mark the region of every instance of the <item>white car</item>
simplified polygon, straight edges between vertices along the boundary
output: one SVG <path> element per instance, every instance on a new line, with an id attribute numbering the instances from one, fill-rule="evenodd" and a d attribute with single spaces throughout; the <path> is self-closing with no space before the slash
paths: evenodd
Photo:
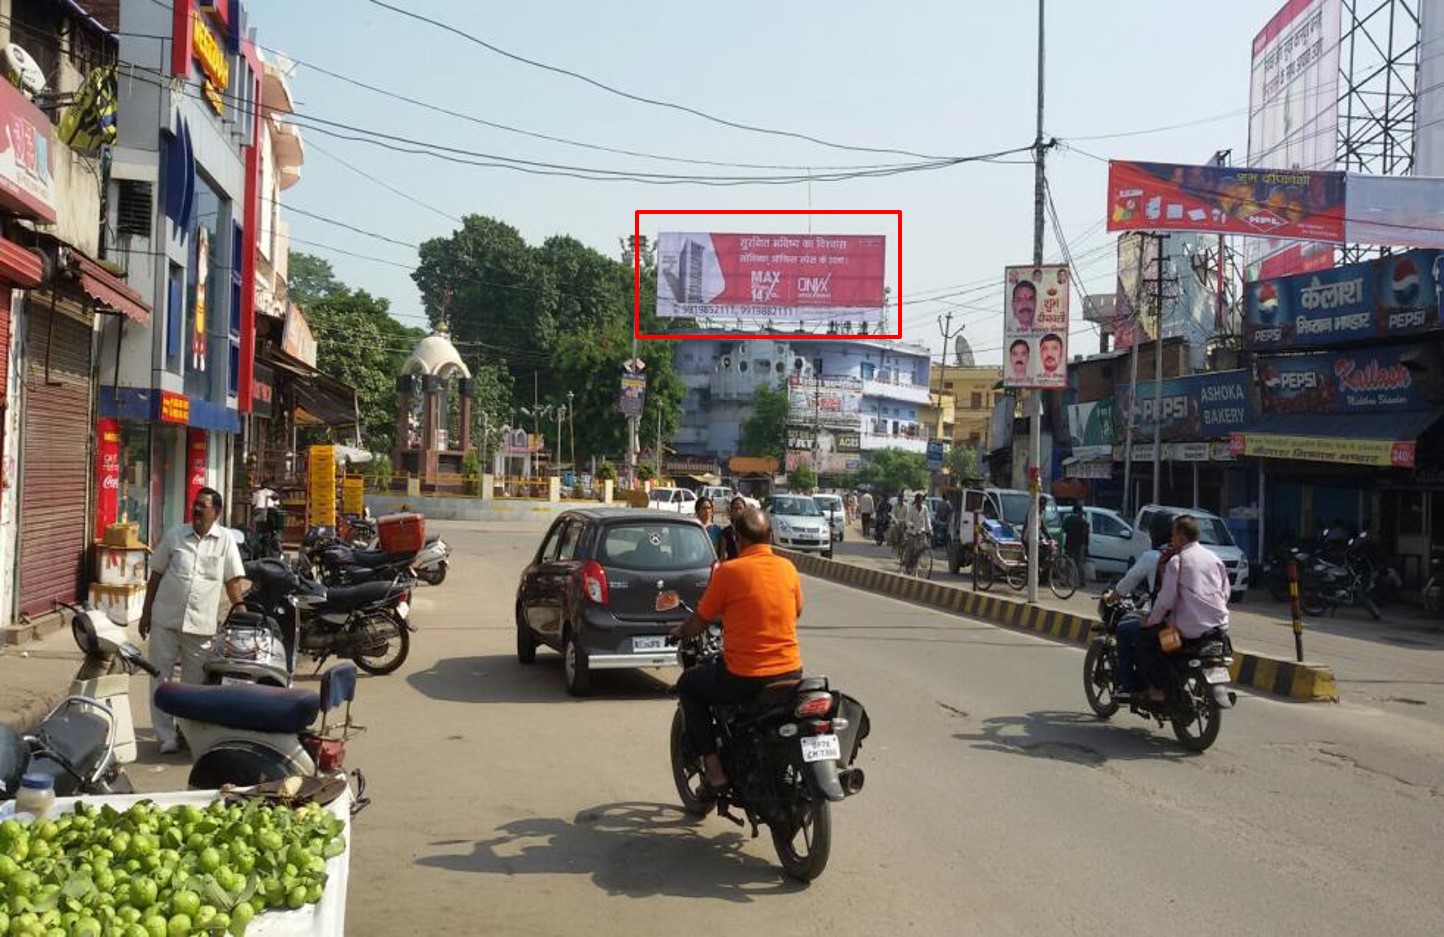
<path id="1" fill-rule="evenodd" d="M 770 499 L 766 508 L 772 523 L 772 544 L 791 550 L 820 553 L 825 559 L 833 556 L 832 537 L 827 518 L 812 498 L 804 495 L 779 495 Z"/>
<path id="2" fill-rule="evenodd" d="M 1132 565 L 1134 554 L 1133 529 L 1118 512 L 1105 508 L 1084 506 L 1084 512 L 1090 526 L 1088 549 L 1088 559 L 1094 568 L 1095 576 L 1099 578 L 1122 577 Z"/>
<path id="3" fill-rule="evenodd" d="M 648 507 L 655 510 L 660 510 L 690 516 L 695 515 L 697 495 L 688 489 L 659 487 L 652 489 L 649 495 Z"/>
<path id="4" fill-rule="evenodd" d="M 1150 530 L 1155 518 L 1161 515 L 1171 524 L 1176 517 L 1187 514 L 1197 518 L 1200 524 L 1200 543 L 1223 560 L 1232 588 L 1232 600 L 1241 601 L 1248 588 L 1249 568 L 1246 554 L 1235 542 L 1222 519 L 1208 512 L 1191 508 L 1150 504 L 1140 508 L 1132 530 L 1134 560 L 1151 547 Z"/>
<path id="5" fill-rule="evenodd" d="M 811 497 L 822 512 L 828 519 L 831 525 L 833 538 L 837 541 L 843 541 L 846 524 L 846 513 L 845 506 L 841 497 L 837 495 L 827 494 L 816 494 Z"/>

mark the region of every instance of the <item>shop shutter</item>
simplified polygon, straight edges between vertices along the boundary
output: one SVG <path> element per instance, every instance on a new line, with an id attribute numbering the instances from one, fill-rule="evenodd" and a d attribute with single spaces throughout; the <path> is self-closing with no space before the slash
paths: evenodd
<path id="1" fill-rule="evenodd" d="M 51 612 L 59 601 L 73 602 L 81 594 L 87 549 L 92 391 L 90 367 L 92 334 L 90 326 L 58 310 L 53 312 L 46 301 L 33 294 L 27 304 L 25 385 L 23 393 L 19 557 L 19 613 L 32 618 Z"/>
<path id="2" fill-rule="evenodd" d="M 7 397 L 9 372 L 11 333 L 11 316 L 10 293 L 9 289 L 0 289 L 0 409 L 8 405 Z"/>

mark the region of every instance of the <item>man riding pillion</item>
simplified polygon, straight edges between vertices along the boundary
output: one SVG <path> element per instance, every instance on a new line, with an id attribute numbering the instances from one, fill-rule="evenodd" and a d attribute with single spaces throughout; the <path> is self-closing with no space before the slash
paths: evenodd
<path id="1" fill-rule="evenodd" d="M 1219 557 L 1200 544 L 1200 526 L 1196 517 L 1182 514 L 1173 524 L 1172 543 L 1175 552 L 1161 561 L 1161 580 L 1147 624 L 1150 633 L 1140 644 L 1140 668 L 1150 685 L 1147 698 L 1154 702 L 1163 700 L 1162 652 L 1157 640 L 1158 629 L 1167 623 L 1176 628 L 1184 641 L 1196 640 L 1213 631 L 1227 631 L 1229 623 L 1228 601 L 1232 590 L 1226 567 Z"/>
<path id="2" fill-rule="evenodd" d="M 1173 532 L 1166 516 L 1157 514 L 1150 530 L 1151 548 L 1143 553 L 1121 580 L 1105 596 L 1105 601 L 1113 602 L 1122 597 L 1131 597 L 1141 589 L 1146 589 L 1150 599 L 1157 593 L 1160 568 L 1164 550 L 1168 545 Z M 1120 697 L 1131 697 L 1141 692 L 1137 665 L 1138 646 L 1142 636 L 1145 613 L 1137 610 L 1122 617 L 1117 624 L 1116 639 L 1118 670 L 1115 683 Z"/>
<path id="3" fill-rule="evenodd" d="M 687 640 L 702 633 L 710 621 L 722 620 L 725 631 L 722 658 L 709 666 L 690 669 L 680 677 L 677 686 L 690 742 L 705 762 L 705 788 L 714 797 L 730 784 L 717 751 L 712 705 L 743 703 L 755 698 L 769 683 L 802 677 L 802 667 L 796 624 L 803 607 L 802 585 L 794 564 L 774 555 L 770 546 L 771 526 L 767 515 L 757 508 L 746 508 L 732 523 L 742 549 L 738 558 L 718 566 L 695 612 L 671 634 Z"/>

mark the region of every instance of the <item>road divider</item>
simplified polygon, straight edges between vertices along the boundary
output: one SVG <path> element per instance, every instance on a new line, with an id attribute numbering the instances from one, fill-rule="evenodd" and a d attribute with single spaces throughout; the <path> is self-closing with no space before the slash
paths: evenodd
<path id="1" fill-rule="evenodd" d="M 777 548 L 774 552 L 791 560 L 801 573 L 957 615 L 980 619 L 1005 627 L 1037 633 L 1067 643 L 1086 646 L 1094 619 L 1068 612 L 1044 608 L 1004 596 L 971 591 L 936 580 L 926 580 Z M 1289 699 L 1312 702 L 1337 702 L 1339 697 L 1332 669 L 1326 665 L 1295 662 L 1234 649 L 1232 675 L 1238 685 Z"/>

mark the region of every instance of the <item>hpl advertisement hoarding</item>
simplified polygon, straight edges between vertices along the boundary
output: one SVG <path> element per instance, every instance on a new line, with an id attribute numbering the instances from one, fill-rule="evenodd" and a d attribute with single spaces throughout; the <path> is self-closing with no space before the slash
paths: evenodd
<path id="1" fill-rule="evenodd" d="M 1258 363 L 1261 404 L 1266 413 L 1358 413 L 1428 409 L 1430 405 L 1415 381 L 1413 372 L 1400 359 L 1409 346 L 1392 346 L 1381 348 L 1326 352 L 1294 356 L 1261 358 Z"/>
<path id="2" fill-rule="evenodd" d="M 1255 37 L 1252 48 L 1248 166 L 1296 170 L 1331 170 L 1335 168 L 1338 130 L 1341 18 L 1341 0 L 1288 0 Z M 1334 249 L 1330 246 L 1269 238 L 1244 242 L 1245 260 L 1250 269 L 1258 266 L 1258 276 L 1272 277 L 1325 269 L 1333 265 Z"/>
<path id="3" fill-rule="evenodd" d="M 1251 419 L 1252 409 L 1249 397 L 1249 375 L 1247 371 L 1238 370 L 1193 375 L 1163 380 L 1160 395 L 1156 395 L 1153 381 L 1138 382 L 1133 436 L 1135 444 L 1152 442 L 1155 422 L 1162 421 L 1160 437 L 1164 442 L 1224 439 L 1245 427 Z M 1114 440 L 1121 442 L 1126 439 L 1126 424 L 1132 400 L 1127 384 L 1116 386 Z"/>
<path id="4" fill-rule="evenodd" d="M 1436 250 L 1416 250 L 1319 272 L 1247 284 L 1245 294 L 1244 337 L 1250 348 L 1284 350 L 1301 346 L 1329 345 L 1436 330 L 1442 327 L 1439 298 L 1439 281 L 1444 254 Z"/>
<path id="5" fill-rule="evenodd" d="M 1343 173 L 1275 170 L 1208 165 L 1200 166 L 1120 161 L 1109 161 L 1108 231 L 1188 231 L 1213 234 L 1280 237 L 1341 243 L 1345 235 L 1345 178 Z"/>
<path id="6" fill-rule="evenodd" d="M 1063 265 L 1005 267 L 1004 341 L 1006 360 L 1002 385 L 1008 388 L 1061 389 L 1067 387 L 1067 342 L 1069 330 L 1069 270 Z"/>
<path id="7" fill-rule="evenodd" d="M 876 319 L 885 305 L 886 237 L 875 235 L 758 234 L 660 232 L 657 244 L 657 316 L 662 317 L 775 319 Z"/>

